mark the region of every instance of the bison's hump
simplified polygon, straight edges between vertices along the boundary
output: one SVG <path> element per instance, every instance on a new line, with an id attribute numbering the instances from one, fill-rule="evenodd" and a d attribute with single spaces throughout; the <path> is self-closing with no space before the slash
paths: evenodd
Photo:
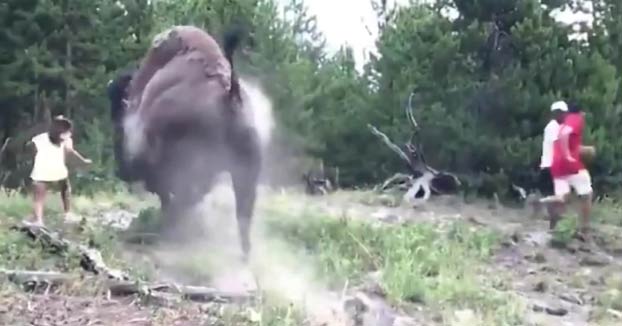
<path id="1" fill-rule="evenodd" d="M 175 56 L 184 56 L 193 60 L 201 62 L 205 78 L 215 78 L 221 80 L 225 90 L 229 91 L 231 87 L 232 68 L 215 39 L 203 29 L 189 25 L 178 25 L 170 28 L 160 33 L 153 38 L 152 45 L 145 57 L 132 82 L 130 94 L 128 94 L 131 99 L 131 111 L 139 108 L 142 101 L 145 88 L 152 80 L 156 73 L 170 63 Z"/>

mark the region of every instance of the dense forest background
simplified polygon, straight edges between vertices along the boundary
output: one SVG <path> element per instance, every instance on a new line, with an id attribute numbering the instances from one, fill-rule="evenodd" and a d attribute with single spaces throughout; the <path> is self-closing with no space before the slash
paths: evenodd
<path id="1" fill-rule="evenodd" d="M 245 74 L 259 80 L 272 99 L 279 126 L 277 141 L 290 154 L 323 161 L 326 166 L 339 168 L 342 186 L 364 186 L 405 168 L 402 163 L 369 132 L 366 125 L 372 123 L 398 142 L 407 140 L 412 128 L 403 112 L 409 94 L 415 90 L 414 105 L 426 158 L 433 167 L 454 172 L 481 192 L 505 192 L 509 181 L 529 187 L 537 172 L 543 128 L 547 121 L 550 102 L 561 97 L 580 104 L 587 112 L 588 129 L 585 142 L 597 146 L 598 158 L 590 168 L 599 191 L 613 191 L 622 181 L 622 128 L 618 128 L 622 115 L 622 3 L 618 0 L 441 0 L 425 4 L 414 1 L 408 6 L 386 8 L 381 1 L 375 1 L 379 30 L 377 53 L 357 72 L 351 49 L 345 47 L 334 54 L 328 54 L 324 40 L 301 0 L 291 0 L 283 12 L 275 0 L 3 0 L 0 4 L 0 146 L 6 143 L 0 164 L 0 184 L 11 189 L 23 185 L 31 165 L 31 157 L 21 149 L 24 142 L 43 127 L 52 115 L 63 114 L 76 121 L 76 142 L 80 150 L 94 160 L 95 165 L 74 175 L 76 189 L 115 185 L 111 127 L 105 90 L 109 80 L 122 69 L 138 62 L 154 35 L 174 24 L 192 24 L 205 27 L 218 38 L 230 25 L 243 24 L 252 32 L 237 55 L 238 66 Z M 561 8 L 581 10 L 591 3 L 592 26 L 564 24 L 553 19 L 550 13 Z M 460 13 L 457 18 L 447 16 L 448 11 Z"/>

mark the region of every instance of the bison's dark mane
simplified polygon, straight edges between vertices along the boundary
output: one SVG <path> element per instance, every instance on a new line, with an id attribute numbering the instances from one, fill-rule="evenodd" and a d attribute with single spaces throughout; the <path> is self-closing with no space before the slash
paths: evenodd
<path id="1" fill-rule="evenodd" d="M 124 109 L 124 101 L 127 97 L 127 90 L 130 83 L 132 79 L 133 74 L 138 69 L 134 68 L 130 68 L 123 71 L 114 79 L 110 82 L 107 89 L 108 97 L 111 103 L 111 112 L 110 112 L 112 121 L 116 124 L 120 124 L 122 122 Z"/>
<path id="2" fill-rule="evenodd" d="M 123 146 L 124 136 L 122 123 L 125 113 L 125 106 L 124 101 L 127 97 L 127 91 L 133 75 L 137 68 L 129 68 L 123 71 L 108 84 L 107 90 L 107 94 L 110 101 L 110 116 L 115 130 L 113 146 L 117 168 L 116 175 L 123 180 L 129 182 L 134 180 L 138 177 L 131 170 L 125 160 Z"/>

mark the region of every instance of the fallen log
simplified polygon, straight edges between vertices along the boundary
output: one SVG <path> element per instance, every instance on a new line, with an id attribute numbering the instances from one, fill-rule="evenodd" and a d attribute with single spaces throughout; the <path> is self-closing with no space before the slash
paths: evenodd
<path id="1" fill-rule="evenodd" d="M 79 274 L 73 274 L 50 271 L 32 271 L 0 269 L 0 276 L 7 277 L 8 280 L 16 284 L 32 289 L 40 285 L 45 285 L 46 287 L 67 285 L 77 281 L 85 282 L 89 282 L 95 285 L 101 284 L 113 296 L 126 296 L 137 295 L 150 298 L 160 299 L 166 297 L 176 296 L 182 299 L 198 302 L 221 302 L 225 303 L 238 302 L 245 302 L 254 298 L 254 293 L 250 291 L 236 292 L 218 290 L 210 287 L 181 285 L 168 283 L 148 283 L 136 281 L 125 281 L 106 279 L 97 276 L 85 277 Z"/>
<path id="2" fill-rule="evenodd" d="M 108 287 L 112 294 L 117 295 L 122 295 L 145 294 L 157 292 L 173 294 L 179 295 L 183 298 L 188 300 L 202 302 L 234 302 L 248 300 L 252 298 L 254 293 L 250 291 L 239 292 L 223 291 L 211 287 L 183 285 L 164 283 L 157 283 L 153 284 L 137 282 L 128 282 L 108 281 Z"/>
<path id="3" fill-rule="evenodd" d="M 67 274 L 57 272 L 49 271 L 20 271 L 14 270 L 0 269 L 0 276 L 5 277 L 10 281 L 19 284 L 39 283 L 43 283 L 49 285 L 58 285 L 66 283 L 67 281 L 74 280 L 75 276 Z"/>
<path id="4" fill-rule="evenodd" d="M 92 273 L 96 276 L 86 277 L 79 275 L 48 271 L 28 271 L 0 270 L 0 276 L 4 275 L 10 280 L 33 289 L 40 285 L 51 286 L 57 286 L 81 280 L 96 284 L 103 281 L 103 285 L 111 295 L 120 296 L 139 295 L 160 302 L 170 301 L 172 295 L 183 299 L 200 302 L 236 302 L 250 300 L 254 295 L 252 291 L 236 292 L 222 291 L 208 287 L 180 285 L 167 283 L 147 283 L 131 280 L 125 272 L 107 267 L 103 260 L 101 253 L 97 250 L 62 238 L 57 232 L 53 232 L 45 227 L 32 224 L 23 221 L 20 225 L 13 226 L 12 229 L 22 232 L 31 238 L 39 241 L 44 246 L 61 252 L 76 251 L 81 257 L 80 265 L 86 271 Z"/>
<path id="5" fill-rule="evenodd" d="M 53 232 L 45 227 L 25 222 L 23 222 L 19 225 L 12 227 L 12 229 L 22 232 L 34 240 L 38 240 L 44 246 L 61 252 L 74 251 L 78 252 L 81 257 L 80 264 L 84 270 L 99 275 L 105 276 L 110 279 L 119 280 L 129 280 L 129 275 L 120 270 L 109 268 L 104 262 L 101 253 L 96 249 L 85 246 L 80 244 L 76 244 L 66 239 L 63 239 L 57 232 Z"/>

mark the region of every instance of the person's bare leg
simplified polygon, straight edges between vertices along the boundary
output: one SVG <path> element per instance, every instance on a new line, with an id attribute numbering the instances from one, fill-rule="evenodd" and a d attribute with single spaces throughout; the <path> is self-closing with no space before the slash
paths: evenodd
<path id="1" fill-rule="evenodd" d="M 32 222 L 43 225 L 43 214 L 46 192 L 46 185 L 42 182 L 38 182 L 34 181 L 32 186 L 33 190 L 33 207 L 34 221 Z"/>
<path id="2" fill-rule="evenodd" d="M 71 190 L 70 185 L 68 180 L 67 179 L 60 182 L 61 190 L 60 192 L 63 206 L 63 209 L 66 217 L 70 212 L 70 202 Z"/>
<path id="3" fill-rule="evenodd" d="M 560 220 L 565 211 L 565 205 L 566 197 L 564 197 L 564 201 L 560 202 L 558 202 L 550 203 L 547 207 L 549 213 L 550 221 L 549 226 L 550 230 L 554 230 L 557 224 Z"/>
<path id="4" fill-rule="evenodd" d="M 580 206 L 581 223 L 580 232 L 583 237 L 587 237 L 589 233 L 590 229 L 590 216 L 592 204 L 592 194 L 590 194 L 581 196 L 581 208 Z"/>

